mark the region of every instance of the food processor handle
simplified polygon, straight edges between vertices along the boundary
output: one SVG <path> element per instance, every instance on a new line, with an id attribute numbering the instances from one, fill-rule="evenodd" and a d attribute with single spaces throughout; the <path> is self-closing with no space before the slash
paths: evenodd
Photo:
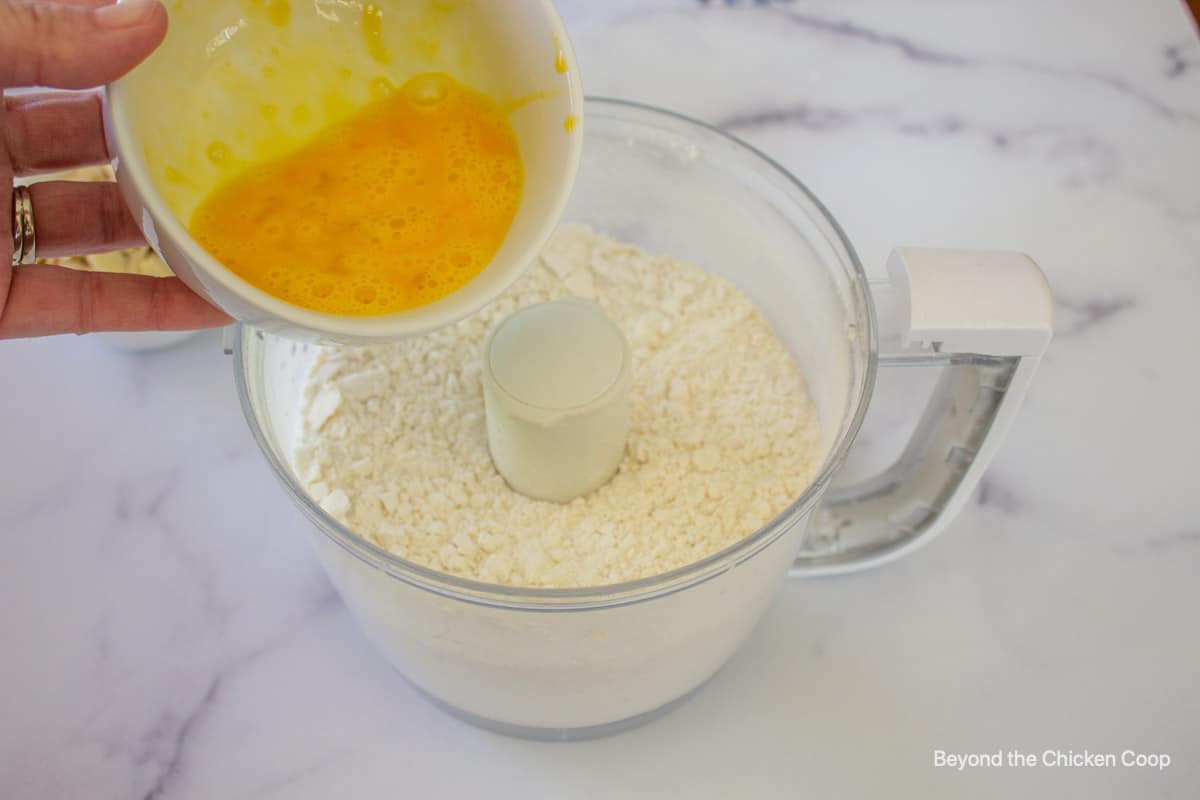
<path id="1" fill-rule="evenodd" d="M 810 521 L 804 545 L 791 570 L 793 578 L 848 573 L 891 561 L 924 544 L 946 528 L 968 499 L 999 446 L 1024 397 L 1052 335 L 1053 305 L 1049 284 L 1039 267 L 1027 256 L 1011 253 L 902 248 L 893 251 L 888 263 L 889 283 L 872 286 L 872 295 L 881 314 L 893 310 L 899 337 L 884 334 L 878 345 L 880 367 L 943 366 L 943 373 L 912 437 L 897 461 L 881 474 L 860 483 L 830 490 Z"/>

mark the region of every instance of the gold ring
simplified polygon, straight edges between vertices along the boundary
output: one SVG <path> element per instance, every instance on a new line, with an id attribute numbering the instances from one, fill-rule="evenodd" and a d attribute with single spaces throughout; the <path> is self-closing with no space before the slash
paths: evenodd
<path id="1" fill-rule="evenodd" d="M 37 245 L 31 192 L 28 186 L 13 186 L 13 218 L 12 223 L 13 243 L 12 266 L 35 264 Z"/>

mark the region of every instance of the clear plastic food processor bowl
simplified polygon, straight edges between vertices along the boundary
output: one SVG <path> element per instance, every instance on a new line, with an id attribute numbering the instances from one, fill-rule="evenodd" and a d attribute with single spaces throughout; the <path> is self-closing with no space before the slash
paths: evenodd
<path id="1" fill-rule="evenodd" d="M 585 153 L 566 219 L 653 251 L 679 256 L 731 281 L 756 302 L 801 367 L 822 426 L 823 464 L 815 481 L 771 522 L 728 548 L 685 568 L 638 581 L 602 587 L 559 590 L 502 587 L 451 577 L 394 556 L 349 532 L 307 497 L 290 465 L 303 388 L 315 350 L 310 346 L 242 327 L 234 347 L 239 394 L 253 433 L 286 490 L 312 523 L 307 529 L 320 560 L 365 633 L 405 677 L 443 707 L 477 724 L 512 734 L 551 739 L 579 738 L 617 731 L 659 713 L 707 681 L 745 640 L 788 573 L 840 572 L 887 560 L 916 546 L 939 529 L 972 486 L 1013 409 L 1041 351 L 1002 353 L 1010 338 L 965 355 L 950 348 L 996 326 L 996 320 L 954 321 L 917 302 L 901 313 L 912 336 L 937 330 L 938 340 L 912 342 L 888 357 L 893 362 L 950 364 L 913 442 L 895 467 L 872 484 L 824 496 L 863 419 L 881 356 L 870 292 L 857 256 L 831 216 L 805 188 L 768 158 L 725 134 L 680 116 L 631 103 L 593 99 L 587 105 Z M 927 290 L 929 251 L 898 251 L 894 270 L 913 295 Z"/>

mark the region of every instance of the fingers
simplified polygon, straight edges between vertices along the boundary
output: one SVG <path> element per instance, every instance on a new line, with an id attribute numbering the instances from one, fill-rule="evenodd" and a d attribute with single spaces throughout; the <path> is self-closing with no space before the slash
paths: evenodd
<path id="1" fill-rule="evenodd" d="M 110 251 L 145 245 L 143 235 L 127 209 L 116 184 L 109 182 L 83 182 L 49 181 L 30 186 L 36 226 L 37 253 L 39 257 L 53 258 Z"/>
<path id="2" fill-rule="evenodd" d="M 15 176 L 23 176 L 107 162 L 109 158 L 104 135 L 100 94 L 96 93 L 65 93 L 58 92 L 5 97 L 6 114 L 0 116 L 0 143 L 6 147 Z"/>
<path id="3" fill-rule="evenodd" d="M 233 320 L 192 292 L 179 279 L 83 272 L 50 265 L 35 265 L 14 269 L 7 305 L 0 319 L 0 339 L 104 331 L 187 330 L 223 326 Z"/>
<path id="4" fill-rule="evenodd" d="M 97 6 L 88 2 L 70 3 L 10 2 L 0 3 L 0 78 L 0 87 L 41 86 L 71 89 L 92 88 L 115 80 L 141 62 L 166 37 L 167 11 L 157 0 L 124 0 L 118 4 Z"/>

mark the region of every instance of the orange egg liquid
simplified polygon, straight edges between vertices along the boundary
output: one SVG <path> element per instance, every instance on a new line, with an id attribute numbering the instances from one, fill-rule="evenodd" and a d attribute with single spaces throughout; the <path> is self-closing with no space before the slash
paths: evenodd
<path id="1" fill-rule="evenodd" d="M 315 311 L 344 316 L 371 316 L 392 313 L 433 303 L 470 282 L 489 264 L 507 234 L 521 201 L 524 176 L 517 138 L 503 111 L 494 101 L 440 73 L 415 76 L 405 86 L 370 104 L 351 118 L 326 129 L 301 148 L 279 159 L 257 164 L 221 186 L 201 203 L 190 222 L 191 233 L 218 261 L 259 289 L 290 303 Z"/>

